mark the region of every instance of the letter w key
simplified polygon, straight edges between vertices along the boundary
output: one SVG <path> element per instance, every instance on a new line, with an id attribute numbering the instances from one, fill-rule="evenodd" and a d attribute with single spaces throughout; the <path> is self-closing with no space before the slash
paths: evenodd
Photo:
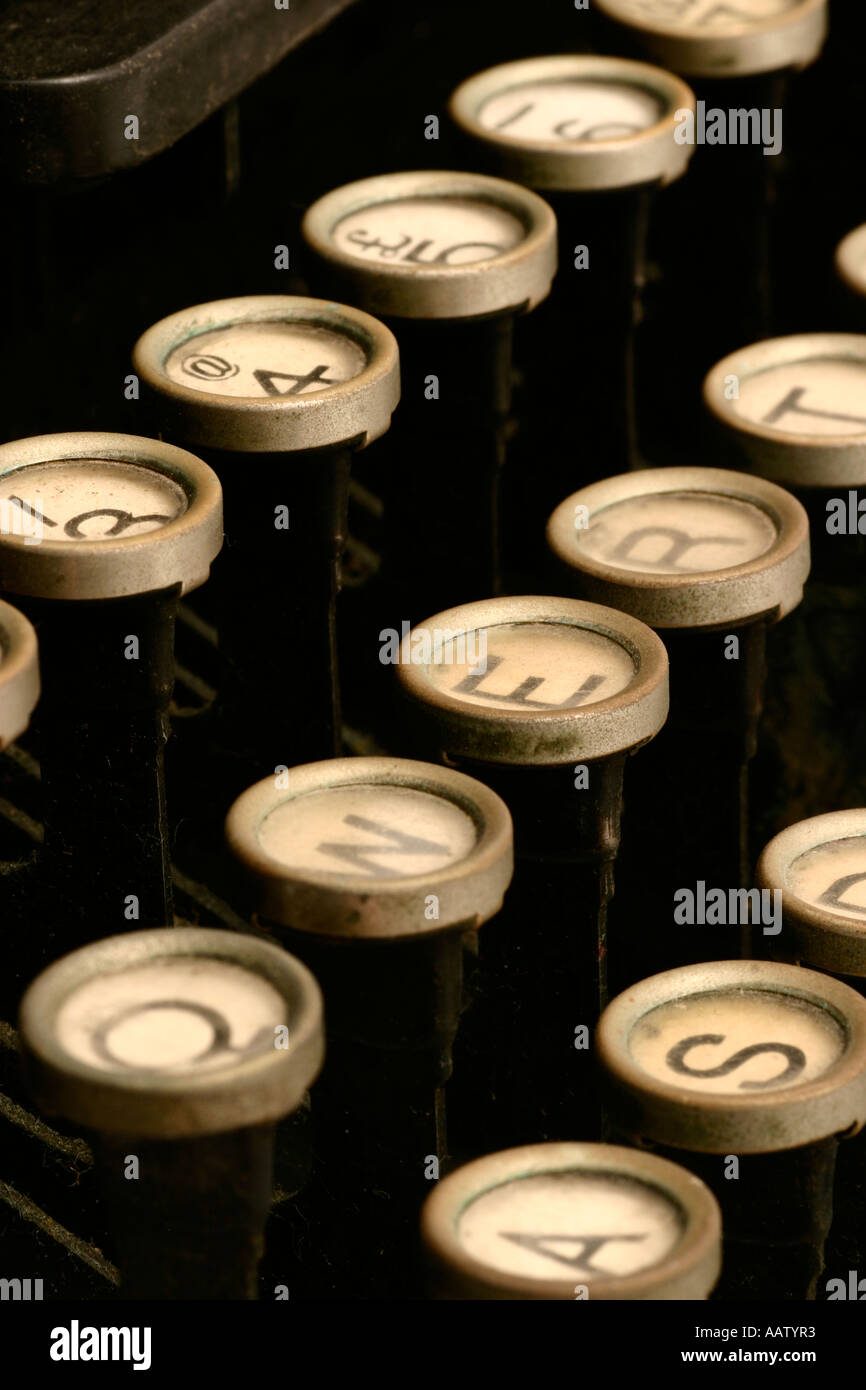
<path id="1" fill-rule="evenodd" d="M 344 824 L 381 837 L 382 843 L 368 843 L 322 842 L 316 847 L 320 853 L 330 855 L 358 868 L 364 869 L 376 877 L 403 877 L 398 869 L 381 865 L 378 861 L 382 855 L 422 855 L 441 856 L 450 854 L 449 846 L 439 844 L 394 828 L 360 815 L 348 814 L 342 819 Z"/>

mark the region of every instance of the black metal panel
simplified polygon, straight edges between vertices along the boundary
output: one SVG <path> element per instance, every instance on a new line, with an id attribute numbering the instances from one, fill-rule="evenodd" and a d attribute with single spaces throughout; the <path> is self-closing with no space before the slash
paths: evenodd
<path id="1" fill-rule="evenodd" d="M 0 17 L 0 170 L 17 181 L 43 185 L 63 180 L 98 177 L 139 165 L 174 143 L 277 64 L 292 49 L 355 0 L 290 0 L 290 8 L 278 8 L 274 0 L 153 0 L 115 5 L 102 0 L 14 0 Z M 138 117 L 138 139 L 127 138 L 127 116 Z"/>

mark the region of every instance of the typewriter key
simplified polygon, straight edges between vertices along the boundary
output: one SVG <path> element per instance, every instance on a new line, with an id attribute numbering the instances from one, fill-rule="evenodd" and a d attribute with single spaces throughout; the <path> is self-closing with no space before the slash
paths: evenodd
<path id="1" fill-rule="evenodd" d="M 866 602 L 862 581 L 866 538 L 866 335 L 821 333 L 783 337 L 747 346 L 718 362 L 704 381 L 704 397 L 719 462 L 769 477 L 794 492 L 809 514 L 813 569 L 802 610 L 774 644 L 769 687 L 767 733 L 774 746 L 774 764 L 767 778 L 777 803 L 763 830 L 763 840 L 791 819 L 803 819 L 829 806 L 859 805 L 866 799 L 866 784 L 860 771 L 866 749 L 866 731 L 857 720 L 847 727 L 838 718 L 839 708 L 858 709 L 866 671 L 863 644 Z"/>
<path id="2" fill-rule="evenodd" d="M 222 540 L 221 492 L 217 478 L 198 458 L 173 446 L 133 436 L 85 432 L 41 436 L 0 446 L 0 506 L 15 523 L 0 533 L 0 590 L 11 595 L 37 626 L 44 689 L 35 721 L 42 772 L 46 875 L 59 895 L 51 910 L 56 923 L 89 940 L 109 930 L 173 920 L 163 767 L 173 672 L 174 616 L 179 596 L 203 583 Z"/>
<path id="3" fill-rule="evenodd" d="M 864 299 L 866 299 L 866 225 L 862 225 L 847 234 L 839 244 L 835 254 L 835 266 L 838 277 L 846 291 L 856 302 L 857 307 L 856 311 L 861 324 L 864 320 Z"/>
<path id="4" fill-rule="evenodd" d="M 698 100 L 695 121 L 680 123 L 676 138 L 698 147 L 686 189 L 673 191 L 659 210 L 658 251 L 669 285 L 667 312 L 647 328 L 646 404 L 660 461 L 689 462 L 691 432 L 698 426 L 698 412 L 688 414 L 706 365 L 736 345 L 768 335 L 787 302 L 799 297 L 803 262 L 793 243 L 803 222 L 793 164 L 796 157 L 796 72 L 817 60 L 827 33 L 828 0 L 761 0 L 748 4 L 720 4 L 715 0 L 600 0 L 597 9 L 608 18 L 611 38 L 618 46 L 630 38 L 637 50 L 692 80 Z M 683 342 L 695 345 L 696 351 L 683 353 Z M 677 420 L 676 436 L 671 435 L 670 418 Z"/>
<path id="5" fill-rule="evenodd" d="M 718 1203 L 705 1185 L 680 1166 L 650 1154 L 606 1144 L 558 1143 L 533 1145 L 489 1154 L 458 1169 L 440 1182 L 424 1204 L 421 1225 L 433 1296 L 442 1299 L 491 1300 L 705 1300 L 719 1277 L 721 1257 L 721 1224 Z"/>
<path id="6" fill-rule="evenodd" d="M 585 598 L 619 607 L 662 633 L 671 663 L 671 714 L 661 738 L 641 759 L 629 786 L 620 885 L 614 906 L 616 955 L 611 965 L 618 987 L 664 966 L 740 953 L 741 899 L 730 895 L 745 886 L 748 870 L 746 850 L 748 763 L 755 751 L 764 677 L 766 630 L 800 602 L 809 565 L 808 524 L 802 506 L 784 490 L 761 479 L 716 469 L 666 468 L 625 475 L 588 486 L 561 503 L 548 522 L 548 540 L 565 584 Z M 701 907 L 710 892 L 724 897 L 724 911 Z"/>
<path id="7" fill-rule="evenodd" d="M 797 493 L 809 513 L 817 578 L 839 577 L 862 566 L 862 544 L 856 557 L 843 537 L 866 533 L 866 335 L 821 333 L 769 339 L 735 351 L 717 363 L 704 379 L 703 400 L 714 430 L 714 442 L 721 462 L 765 476 Z M 864 517 L 862 533 L 859 528 L 861 504 Z"/>
<path id="8" fill-rule="evenodd" d="M 783 931 L 771 941 L 773 952 L 781 958 L 844 977 L 847 983 L 866 993 L 866 810 L 856 809 L 820 815 L 787 827 L 766 845 L 757 864 L 756 877 L 760 889 L 781 894 L 783 910 Z"/>
<path id="9" fill-rule="evenodd" d="M 762 891 L 778 893 L 782 901 L 782 932 L 768 943 L 775 958 L 829 972 L 866 997 L 866 810 L 857 809 L 816 816 L 786 828 L 766 845 L 757 864 L 756 879 Z M 838 1156 L 834 1228 L 828 1267 L 835 1267 L 836 1248 L 854 1239 L 855 1245 L 866 1229 L 866 1131 L 861 1131 L 852 1143 L 844 1145 Z"/>
<path id="10" fill-rule="evenodd" d="M 645 277 L 645 243 L 653 194 L 685 172 L 694 147 L 675 141 L 675 129 L 684 111 L 694 112 L 695 97 L 685 82 L 661 69 L 624 59 L 582 55 L 534 58 L 504 64 L 471 77 L 453 92 L 450 115 L 471 144 L 471 154 L 493 172 L 526 184 L 544 194 L 556 212 L 559 235 L 559 272 L 552 300 L 539 315 L 518 328 L 521 365 L 528 378 L 526 447 L 545 460 L 544 496 L 537 500 L 546 512 L 578 476 L 587 481 L 635 465 L 637 448 L 634 402 L 635 328 L 641 314 L 639 294 Z M 575 466 L 575 426 L 571 411 L 551 410 L 551 400 L 569 399 L 579 415 L 579 458 Z M 538 496 L 537 466 L 531 470 L 533 493 Z"/>
<path id="11" fill-rule="evenodd" d="M 723 961 L 677 969 L 642 981 L 612 1001 L 600 1020 L 596 1038 L 610 1120 L 616 1132 L 646 1144 L 689 1167 L 715 1192 L 722 1208 L 724 1251 L 720 1296 L 752 1299 L 813 1298 L 832 1215 L 833 1180 L 838 1139 L 860 1128 L 866 1116 L 866 1002 L 849 987 L 827 976 L 794 966 L 763 961 Z"/>
<path id="12" fill-rule="evenodd" d="M 40 691 L 39 664 L 36 634 L 30 622 L 11 605 L 0 602 L 0 751 L 20 736 L 27 728 Z"/>
<path id="13" fill-rule="evenodd" d="M 386 318 L 399 340 L 403 383 L 402 413 L 385 446 L 387 477 L 384 486 L 391 580 L 412 622 L 436 604 L 499 589 L 499 496 L 511 395 L 512 324 L 515 317 L 534 308 L 548 294 L 556 265 L 555 218 L 546 203 L 525 188 L 481 175 L 431 171 L 384 175 L 343 186 L 315 202 L 304 217 L 303 233 L 318 262 L 315 272 L 325 287 Z M 467 536 L 455 545 L 455 531 Z M 422 491 L 435 480 L 435 492 Z"/>
<path id="14" fill-rule="evenodd" d="M 606 917 L 619 838 L 623 771 L 626 757 L 658 733 L 667 713 L 667 660 L 663 644 L 643 623 L 607 608 L 560 598 L 520 597 L 464 605 L 428 619 L 404 640 L 398 672 L 418 741 L 432 755 L 477 777 L 500 794 L 514 817 L 517 864 L 514 883 L 495 931 L 480 939 L 480 991 L 465 1031 L 466 1066 L 461 1077 L 461 1032 L 454 1086 L 455 1150 L 467 1154 L 482 1152 L 491 1145 L 574 1133 L 574 1094 L 591 1095 L 588 1038 L 605 998 Z M 586 1102 L 582 1112 L 589 1132 L 593 1121 Z"/>
<path id="15" fill-rule="evenodd" d="M 253 877 L 259 920 L 313 970 L 323 989 L 327 1014 L 328 1059 L 312 1108 L 320 1170 L 317 1219 L 327 1229 L 321 1240 L 336 1273 L 324 1271 L 328 1286 L 336 1278 L 336 1295 L 361 1287 L 364 1296 L 406 1296 L 420 1202 L 448 1155 L 445 1121 L 446 1086 L 462 1000 L 462 941 L 498 912 L 512 871 L 512 827 L 507 807 L 487 787 L 461 774 L 419 762 L 378 757 L 333 760 L 290 769 L 284 778 L 266 779 L 243 793 L 229 812 L 226 831 L 230 848 Z"/>
<path id="16" fill-rule="evenodd" d="M 694 77 L 725 79 L 803 67 L 817 59 L 827 34 L 827 0 L 753 0 L 746 5 L 720 5 L 717 0 L 682 0 L 676 5 L 667 0 L 597 0 L 596 8 L 629 32 L 655 59 L 674 70 Z"/>
<path id="17" fill-rule="evenodd" d="M 40 692 L 39 662 L 36 635 L 31 623 L 11 605 L 0 602 L 0 752 L 26 731 Z M 0 914 L 6 926 L 9 951 L 0 985 L 0 1006 L 20 996 L 20 975 L 30 978 L 15 928 L 22 915 L 22 908 L 33 906 L 28 900 L 32 843 L 14 821 L 8 822 L 5 815 L 0 826 Z M 13 769 L 8 760 L 3 761 L 8 765 L 0 768 L 0 796 L 8 797 L 7 776 Z"/>
<path id="18" fill-rule="evenodd" d="M 138 932 L 97 942 L 56 961 L 31 984 L 21 1004 L 20 1032 L 33 1090 L 41 1108 L 93 1130 L 125 1298 L 255 1299 L 257 1273 L 272 1190 L 274 1124 L 295 1110 L 321 1067 L 323 1052 L 322 1003 L 316 982 L 304 966 L 274 944 L 222 930 L 179 928 Z"/>
<path id="19" fill-rule="evenodd" d="M 399 396 L 397 345 L 385 326 L 359 310 L 319 300 L 286 296 L 253 296 L 195 306 L 162 319 L 137 341 L 132 361 L 148 392 L 153 418 L 162 432 L 200 450 L 220 475 L 226 499 L 226 553 L 217 574 L 220 638 L 226 661 L 220 705 L 222 764 L 235 793 L 252 778 L 316 754 L 329 757 L 339 750 L 340 730 L 335 648 L 335 612 L 344 539 L 350 454 L 385 432 Z"/>
<path id="20" fill-rule="evenodd" d="M 715 365 L 704 380 L 704 404 L 722 432 L 732 457 L 756 471 L 789 487 L 855 486 L 863 481 L 863 458 L 866 447 L 866 335 L 824 333 L 795 335 L 762 341 L 733 352 Z"/>

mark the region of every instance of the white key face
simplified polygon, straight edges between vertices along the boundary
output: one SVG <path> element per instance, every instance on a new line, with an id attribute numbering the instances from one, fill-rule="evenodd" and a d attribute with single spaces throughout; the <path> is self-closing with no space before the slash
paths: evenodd
<path id="1" fill-rule="evenodd" d="M 322 392 L 357 377 L 367 367 L 367 359 L 361 347 L 348 336 L 318 326 L 292 322 L 241 323 L 197 335 L 169 353 L 164 369 L 171 380 L 186 387 L 222 396 L 266 399 Z"/>
<path id="2" fill-rule="evenodd" d="M 797 898 L 850 921 L 866 930 L 866 837 L 854 836 L 817 846 L 797 857 L 787 869 L 785 890 L 794 894 Z"/>
<path id="3" fill-rule="evenodd" d="M 635 665 L 630 653 L 615 641 L 593 630 L 558 623 L 517 623 L 498 626 L 467 635 L 463 645 L 455 639 L 441 643 L 441 659 L 426 667 L 431 684 L 466 704 L 503 710 L 535 711 L 576 708 L 607 699 L 627 688 L 636 676 Z M 486 636 L 486 662 L 474 660 Z"/>
<path id="4" fill-rule="evenodd" d="M 841 1057 L 845 1044 L 844 1032 L 828 1013 L 800 998 L 768 991 L 734 990 L 713 992 L 671 1002 L 649 1012 L 633 1027 L 628 1044 L 632 1059 L 651 1076 L 675 1086 L 704 1093 L 764 1096 L 768 1092 L 801 1085 L 824 1075 Z"/>
<path id="5" fill-rule="evenodd" d="M 161 529 L 187 512 L 189 502 L 182 488 L 170 478 L 154 470 L 120 461 L 75 460 L 31 465 L 0 475 L 0 533 L 39 537 L 52 542 L 91 542 L 103 539 L 131 538 Z"/>
<path id="6" fill-rule="evenodd" d="M 751 561 L 768 552 L 777 539 L 777 529 L 767 514 L 756 506 L 721 495 L 689 493 L 668 493 L 636 497 L 611 505 L 593 515 L 587 528 L 574 530 L 577 551 L 622 570 L 660 574 L 693 574 L 728 569 Z"/>
<path id="7" fill-rule="evenodd" d="M 287 800 L 264 817 L 256 832 L 261 849 L 286 869 L 337 879 L 369 878 L 371 882 L 431 873 L 466 858 L 475 847 L 479 835 L 470 816 L 453 803 L 441 797 L 413 788 L 365 785 L 328 788 Z"/>
<path id="8" fill-rule="evenodd" d="M 108 1072 L 183 1075 L 242 1066 L 245 1061 L 274 1048 L 276 1027 L 289 1023 L 285 999 L 267 980 L 255 973 L 222 960 L 169 957 L 161 961 L 91 979 L 69 995 L 58 1012 L 55 1027 L 58 1042 L 75 1060 Z"/>
<path id="9" fill-rule="evenodd" d="M 382 202 L 349 214 L 338 222 L 331 234 L 335 246 L 342 252 L 374 265 L 427 266 L 459 266 L 494 259 L 521 243 L 527 235 L 523 223 L 507 210 L 481 200 L 443 197 L 421 197 Z"/>
<path id="10" fill-rule="evenodd" d="M 739 398 L 726 402 L 734 413 L 772 435 L 777 432 L 827 436 L 866 434 L 866 362 L 821 357 L 777 366 L 739 379 Z"/>
<path id="11" fill-rule="evenodd" d="M 678 32 L 704 31 L 709 35 L 720 33 L 746 31 L 750 28 L 796 9 L 802 4 L 802 0 L 619 0 L 617 9 L 624 19 L 662 25 Z"/>
<path id="12" fill-rule="evenodd" d="M 528 83 L 509 88 L 486 99 L 478 113 L 479 122 L 489 130 L 529 141 L 580 143 L 624 138 L 652 127 L 664 116 L 664 106 L 658 98 L 645 89 L 627 83 L 572 80 Z"/>
<path id="13" fill-rule="evenodd" d="M 676 1247 L 684 1228 L 679 1207 L 656 1189 L 637 1180 L 594 1173 L 567 1172 L 536 1175 L 504 1183 L 483 1193 L 461 1211 L 456 1232 L 467 1255 L 503 1273 L 547 1279 L 574 1277 L 575 1284 L 595 1277 L 629 1275 L 660 1262 Z"/>

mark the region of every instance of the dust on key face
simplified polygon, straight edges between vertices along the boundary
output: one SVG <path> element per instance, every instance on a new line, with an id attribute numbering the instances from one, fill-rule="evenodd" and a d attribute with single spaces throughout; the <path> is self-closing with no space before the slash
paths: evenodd
<path id="1" fill-rule="evenodd" d="M 316 325 L 288 320 L 284 322 L 246 322 L 217 328 L 197 334 L 171 351 L 163 367 L 171 382 L 219 396 L 254 398 L 292 397 L 324 391 L 353 379 L 364 371 L 369 361 L 362 347 L 351 336 Z"/>
<path id="2" fill-rule="evenodd" d="M 843 1029 L 828 1012 L 797 996 L 762 990 L 733 989 L 707 992 L 671 1001 L 648 1012 L 631 1030 L 628 1046 L 633 1061 L 652 1078 L 689 1091 L 755 1097 L 810 1082 L 830 1071 L 845 1051 L 846 1041 Z"/>
<path id="3" fill-rule="evenodd" d="M 558 141 L 570 144 L 622 139 L 650 128 L 663 118 L 666 108 L 657 96 L 645 88 L 632 83 L 574 78 L 565 80 L 540 80 L 513 85 L 483 100 L 475 117 L 491 133 L 501 132 L 511 138 L 547 144 Z"/>
<path id="4" fill-rule="evenodd" d="M 526 712 L 576 708 L 612 697 L 630 686 L 636 675 L 635 661 L 627 648 L 601 632 L 567 623 L 528 622 L 503 624 L 450 637 L 441 636 L 425 669 L 432 686 L 468 705 Z"/>
<path id="5" fill-rule="evenodd" d="M 525 225 L 508 210 L 492 202 L 464 197 L 430 196 L 390 200 L 371 204 L 342 218 L 332 230 L 332 240 L 337 249 L 369 264 L 411 267 L 458 267 L 497 258 L 520 244 L 526 237 Z"/>
<path id="6" fill-rule="evenodd" d="M 167 957 L 163 960 L 103 975 L 86 982 L 70 993 L 58 1011 L 55 1027 L 57 1043 L 73 1058 L 99 1070 L 130 1075 L 134 1073 L 193 1074 L 235 1066 L 274 1048 L 275 1030 L 290 1023 L 286 1001 L 271 983 L 256 973 L 228 962 L 206 958 Z"/>
<path id="7" fill-rule="evenodd" d="M 783 893 L 830 912 L 866 932 L 866 836 L 852 836 L 818 845 L 798 856 L 787 869 Z"/>
<path id="8" fill-rule="evenodd" d="M 728 411 L 769 433 L 802 434 L 814 436 L 843 437 L 866 434 L 866 361 L 822 355 L 777 365 L 739 377 L 738 395 L 719 403 Z"/>
<path id="9" fill-rule="evenodd" d="M 777 540 L 777 527 L 768 515 L 756 505 L 720 494 L 666 492 L 635 497 L 601 508 L 590 516 L 588 527 L 574 529 L 574 542 L 578 552 L 625 571 L 661 574 L 691 574 L 728 569 L 751 561 L 768 552 Z"/>
<path id="10" fill-rule="evenodd" d="M 577 1283 L 605 1276 L 628 1276 L 660 1262 L 678 1245 L 685 1225 L 680 1207 L 659 1190 L 639 1180 L 589 1171 L 535 1173 L 493 1186 L 465 1206 L 459 1215 L 456 1234 L 466 1255 L 502 1273 L 547 1280 L 573 1277 Z"/>
<path id="11" fill-rule="evenodd" d="M 615 12 L 624 19 L 636 22 L 643 20 L 677 31 L 707 32 L 708 36 L 719 33 L 743 31 L 779 16 L 785 15 L 803 5 L 804 0 L 616 0 Z"/>
<path id="12" fill-rule="evenodd" d="M 0 533 L 59 543 L 134 537 L 161 529 L 184 514 L 188 508 L 187 494 L 175 481 L 158 471 L 118 460 L 78 459 L 29 465 L 0 473 Z"/>
<path id="13" fill-rule="evenodd" d="M 431 873 L 461 861 L 471 854 L 479 838 L 475 823 L 467 813 L 447 798 L 410 787 L 379 785 L 337 786 L 291 797 L 269 812 L 256 828 L 259 847 L 286 872 L 332 880 L 387 880 Z"/>

